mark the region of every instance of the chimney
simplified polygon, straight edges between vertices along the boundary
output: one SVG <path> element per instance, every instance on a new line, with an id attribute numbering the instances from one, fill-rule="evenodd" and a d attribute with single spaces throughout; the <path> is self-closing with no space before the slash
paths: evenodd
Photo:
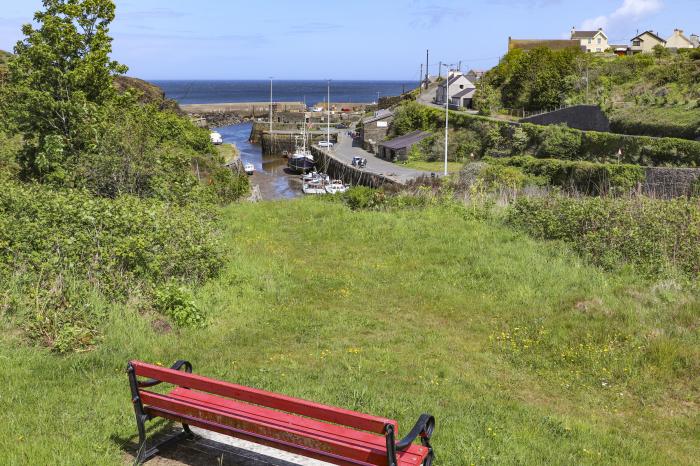
<path id="1" fill-rule="evenodd" d="M 700 38 L 697 34 L 693 34 L 690 36 L 690 40 L 694 47 L 696 48 L 700 47 Z"/>

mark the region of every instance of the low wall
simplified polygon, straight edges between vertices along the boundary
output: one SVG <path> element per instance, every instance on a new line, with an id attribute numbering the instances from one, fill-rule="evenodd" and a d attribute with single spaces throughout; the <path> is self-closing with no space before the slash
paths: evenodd
<path id="1" fill-rule="evenodd" d="M 356 168 L 342 162 L 316 147 L 311 148 L 316 164 L 316 169 L 320 172 L 324 172 L 333 178 L 342 180 L 345 184 L 367 186 L 373 188 L 378 188 L 391 185 L 400 187 L 402 183 L 388 178 L 382 175 L 373 173 Z"/>
<path id="2" fill-rule="evenodd" d="M 526 118 L 521 119 L 520 122 L 541 125 L 565 124 L 571 128 L 587 131 L 610 132 L 610 123 L 607 117 L 597 105 L 578 105 Z"/>
<path id="3" fill-rule="evenodd" d="M 665 198 L 665 199 L 688 196 L 699 193 L 700 189 L 700 168 L 649 167 L 646 167 L 646 178 L 641 187 L 643 194 L 657 198 Z"/>

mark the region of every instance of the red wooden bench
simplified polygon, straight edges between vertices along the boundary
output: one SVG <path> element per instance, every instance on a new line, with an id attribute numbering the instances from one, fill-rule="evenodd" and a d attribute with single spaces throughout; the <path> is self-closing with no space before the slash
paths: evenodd
<path id="1" fill-rule="evenodd" d="M 189 426 L 197 427 L 339 465 L 384 466 L 430 466 L 433 459 L 433 451 L 430 442 L 435 423 L 433 416 L 424 413 L 405 438 L 397 442 L 398 426 L 396 421 L 216 380 L 192 374 L 192 365 L 186 361 L 178 361 L 170 369 L 137 361 L 130 361 L 127 368 L 138 429 L 140 446 L 137 461 L 141 463 L 156 455 L 161 444 L 148 447 L 145 426 L 146 421 L 159 417 L 182 423 L 184 431 L 166 442 L 192 435 Z M 173 388 L 166 392 L 145 390 L 162 383 L 171 384 Z M 413 443 L 420 438 L 420 444 Z"/>

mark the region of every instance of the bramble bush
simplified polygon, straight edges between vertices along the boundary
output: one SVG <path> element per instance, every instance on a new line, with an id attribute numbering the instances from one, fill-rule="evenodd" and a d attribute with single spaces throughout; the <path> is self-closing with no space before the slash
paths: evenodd
<path id="1" fill-rule="evenodd" d="M 566 241 L 578 252 L 594 263 L 608 269 L 615 269 L 625 265 L 631 265 L 643 275 L 655 279 L 678 276 L 695 281 L 700 275 L 700 205 L 697 199 L 657 200 L 646 198 L 574 198 L 562 196 L 551 196 L 542 198 L 519 198 L 508 209 L 507 222 L 537 238 Z"/>
<path id="2" fill-rule="evenodd" d="M 485 158 L 484 161 L 490 164 L 519 168 L 527 175 L 541 179 L 544 185 L 556 186 L 572 190 L 579 193 L 591 195 L 597 195 L 609 193 L 628 193 L 645 180 L 645 169 L 639 165 L 601 163 L 552 159 L 540 159 L 529 156 L 515 156 L 506 158 Z"/>
<path id="3" fill-rule="evenodd" d="M 154 307 L 161 313 L 171 318 L 178 327 L 204 327 L 206 319 L 204 314 L 196 305 L 193 297 L 191 293 L 187 288 L 176 283 L 168 283 L 155 289 Z"/>
<path id="4" fill-rule="evenodd" d="M 14 286 L 8 288 L 11 295 L 5 298 L 31 337 L 61 352 L 88 347 L 96 341 L 101 321 L 97 308 L 104 309 L 105 303 L 122 301 L 130 296 L 144 294 L 161 283 L 173 280 L 197 284 L 216 274 L 223 262 L 217 239 L 214 207 L 203 204 L 179 206 L 154 199 L 142 199 L 132 196 L 121 196 L 114 199 L 95 197 L 86 192 L 74 189 L 57 190 L 41 185 L 29 185 L 0 179 L 0 278 Z"/>

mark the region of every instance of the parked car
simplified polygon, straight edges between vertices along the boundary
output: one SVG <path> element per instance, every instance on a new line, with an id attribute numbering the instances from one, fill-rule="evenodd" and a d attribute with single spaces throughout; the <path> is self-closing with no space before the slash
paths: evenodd
<path id="1" fill-rule="evenodd" d="M 353 167 L 361 168 L 365 168 L 367 164 L 367 162 L 366 158 L 361 157 L 357 156 L 354 156 L 351 163 Z"/>
<path id="2" fill-rule="evenodd" d="M 348 129 L 349 127 L 348 125 L 344 123 L 340 123 L 335 126 L 336 129 Z"/>
<path id="3" fill-rule="evenodd" d="M 320 141 L 318 144 L 319 147 L 326 147 L 331 148 L 335 145 L 332 142 L 328 141 Z"/>

